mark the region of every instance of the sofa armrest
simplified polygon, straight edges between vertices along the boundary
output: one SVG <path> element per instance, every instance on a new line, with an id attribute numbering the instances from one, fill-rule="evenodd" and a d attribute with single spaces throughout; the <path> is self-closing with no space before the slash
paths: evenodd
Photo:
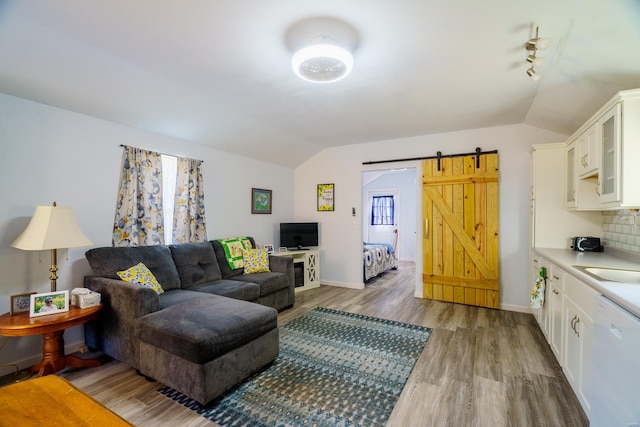
<path id="1" fill-rule="evenodd" d="M 291 273 L 292 283 L 293 281 L 293 259 L 289 257 L 286 257 L 269 255 L 269 267 L 270 271 L 275 272 L 285 273 L 286 274 Z"/>
<path id="2" fill-rule="evenodd" d="M 118 360 L 129 363 L 138 369 L 139 346 L 137 336 L 137 322 L 140 317 L 159 310 L 160 305 L 158 296 L 153 289 L 115 279 L 96 276 L 85 276 L 84 283 L 85 287 L 101 294 L 101 301 L 103 306 L 96 319 L 85 324 L 85 342 L 89 347 L 101 350 L 106 354 Z"/>
<path id="3" fill-rule="evenodd" d="M 292 306 L 295 301 L 295 282 L 293 262 L 293 258 L 289 257 L 277 256 L 269 255 L 270 270 L 273 272 L 278 272 L 283 273 L 287 275 L 289 281 L 288 292 L 288 302 L 287 306 Z"/>

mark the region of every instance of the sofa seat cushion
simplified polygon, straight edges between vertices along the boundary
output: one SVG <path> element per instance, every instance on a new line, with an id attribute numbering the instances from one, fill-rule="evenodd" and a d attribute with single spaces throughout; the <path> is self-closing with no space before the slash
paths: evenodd
<path id="1" fill-rule="evenodd" d="M 237 299 L 245 301 L 256 301 L 261 294 L 260 286 L 255 283 L 244 282 L 235 280 L 219 280 L 192 286 L 190 290 L 199 292 L 223 296 Z"/>
<path id="2" fill-rule="evenodd" d="M 252 303 L 219 296 L 211 296 L 171 306 L 160 311 L 139 318 L 138 339 L 197 364 L 203 364 L 244 345 L 274 329 L 277 328 L 277 311 L 272 308 Z"/>
<path id="3" fill-rule="evenodd" d="M 268 295 L 277 291 L 288 288 L 289 284 L 289 280 L 287 274 L 276 272 L 265 272 L 261 273 L 255 273 L 232 277 L 230 280 L 240 282 L 250 282 L 259 285 L 260 292 L 260 296 Z"/>
<path id="4" fill-rule="evenodd" d="M 209 297 L 210 295 L 205 294 L 191 290 L 174 289 L 174 290 L 167 291 L 159 296 L 159 309 L 162 310 L 168 307 L 188 301 Z"/>
<path id="5" fill-rule="evenodd" d="M 170 247 L 171 253 L 180 277 L 182 289 L 188 289 L 193 286 L 198 284 L 221 279 L 222 275 L 212 246 L 210 242 L 203 242 L 199 243 L 187 243 L 172 245 Z"/>
<path id="6" fill-rule="evenodd" d="M 119 279 L 117 272 L 125 270 L 142 262 L 153 274 L 164 290 L 179 289 L 181 286 L 180 278 L 168 246 L 140 246 L 138 247 L 103 247 L 90 249 L 85 254 L 93 272 L 96 275 L 114 279 Z"/>

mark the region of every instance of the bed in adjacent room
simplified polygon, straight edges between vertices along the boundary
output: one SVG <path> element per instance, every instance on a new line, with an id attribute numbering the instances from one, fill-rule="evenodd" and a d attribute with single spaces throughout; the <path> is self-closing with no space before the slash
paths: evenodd
<path id="1" fill-rule="evenodd" d="M 363 245 L 363 251 L 364 283 L 375 277 L 391 269 L 397 269 L 398 263 L 393 245 L 384 243 L 365 243 Z"/>

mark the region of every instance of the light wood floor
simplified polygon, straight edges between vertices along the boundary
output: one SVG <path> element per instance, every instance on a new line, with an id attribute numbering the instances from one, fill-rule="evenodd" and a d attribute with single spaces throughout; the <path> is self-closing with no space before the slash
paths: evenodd
<path id="1" fill-rule="evenodd" d="M 586 418 L 532 315 L 424 300 L 414 298 L 414 272 L 412 263 L 401 263 L 400 268 L 372 281 L 363 291 L 325 286 L 297 294 L 295 307 L 279 314 L 279 323 L 285 323 L 318 306 L 406 322 L 433 328 L 433 332 L 388 422 L 388 426 L 588 426 Z M 210 426 L 215 425 L 157 393 L 160 384 L 146 381 L 125 364 L 113 361 L 98 368 L 61 371 L 60 375 L 136 426 Z"/>

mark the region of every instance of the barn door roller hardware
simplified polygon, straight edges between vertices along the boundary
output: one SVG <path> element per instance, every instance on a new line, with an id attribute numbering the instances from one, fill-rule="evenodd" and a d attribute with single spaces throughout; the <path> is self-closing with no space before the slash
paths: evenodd
<path id="1" fill-rule="evenodd" d="M 498 153 L 498 150 L 486 151 L 482 152 L 481 148 L 477 147 L 474 152 L 468 153 L 461 153 L 455 154 L 443 155 L 441 151 L 437 151 L 436 156 L 419 157 L 413 158 L 395 159 L 363 162 L 362 165 L 368 165 L 399 162 L 438 159 L 437 166 L 439 172 L 441 169 L 441 159 L 444 158 L 462 157 L 472 155 L 476 155 L 476 168 L 480 168 L 480 156 L 484 154 L 493 154 Z"/>

